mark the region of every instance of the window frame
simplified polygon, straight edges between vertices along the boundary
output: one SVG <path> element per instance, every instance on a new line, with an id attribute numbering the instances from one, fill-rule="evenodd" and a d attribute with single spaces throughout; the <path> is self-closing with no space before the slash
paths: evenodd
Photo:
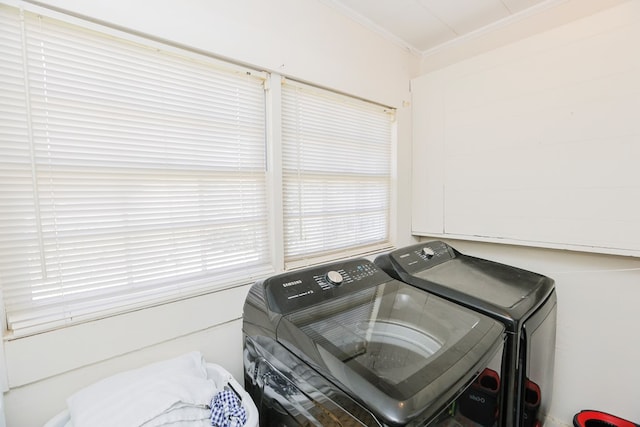
<path id="1" fill-rule="evenodd" d="M 394 212 L 395 190 L 394 184 L 395 166 L 396 134 L 397 130 L 394 125 L 391 134 L 391 156 L 389 160 L 391 169 L 389 187 L 388 240 L 378 244 L 341 250 L 333 253 L 314 256 L 288 263 L 284 260 L 282 192 L 277 189 L 282 189 L 282 159 L 280 154 L 282 149 L 282 95 L 281 84 L 284 77 L 278 73 L 259 71 L 266 81 L 266 127 L 267 185 L 268 220 L 272 238 L 270 242 L 273 271 L 278 272 L 355 256 L 366 256 L 393 248 L 395 216 Z M 68 15 L 35 5 L 20 3 L 21 7 L 30 12 L 37 13 L 74 25 L 78 25 L 113 36 L 171 51 L 183 55 L 187 53 L 195 58 L 205 58 L 211 61 L 216 61 L 222 66 L 235 70 L 247 70 L 245 66 L 217 58 L 213 55 L 163 40 L 132 33 L 81 18 Z M 150 304 L 149 309 L 167 303 L 181 301 L 183 297 L 161 303 Z M 122 310 L 112 315 L 117 315 L 131 313 L 131 310 Z M 223 290 L 211 290 L 198 295 L 223 292 Z M 19 338 L 5 332 L 5 339 Z M 236 284 L 230 287 L 241 287 L 247 285 L 246 282 Z M 82 326 L 81 322 L 70 326 Z M 342 95 L 346 95 L 338 91 L 333 91 Z M 250 68 L 251 72 L 257 71 Z"/>

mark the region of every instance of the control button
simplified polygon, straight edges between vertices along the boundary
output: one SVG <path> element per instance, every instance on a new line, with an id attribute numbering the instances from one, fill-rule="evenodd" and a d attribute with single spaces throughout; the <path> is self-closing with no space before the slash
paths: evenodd
<path id="1" fill-rule="evenodd" d="M 430 259 L 435 256 L 435 252 L 432 248 L 428 247 L 424 247 L 421 251 L 424 256 L 428 259 Z"/>
<path id="2" fill-rule="evenodd" d="M 331 271 L 327 272 L 325 277 L 328 282 L 332 284 L 337 286 L 342 284 L 343 282 L 343 277 L 339 272 L 335 271 Z"/>

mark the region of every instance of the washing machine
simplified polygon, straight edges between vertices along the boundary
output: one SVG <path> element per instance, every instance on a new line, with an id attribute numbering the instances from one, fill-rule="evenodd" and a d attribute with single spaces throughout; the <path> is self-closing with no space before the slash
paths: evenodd
<path id="1" fill-rule="evenodd" d="M 457 402 L 476 384 L 492 360 L 502 358 L 505 335 L 504 325 L 494 319 L 392 278 L 369 260 L 353 259 L 280 274 L 254 283 L 246 297 L 243 316 L 244 362 L 244 384 L 259 410 L 261 426 L 386 426 L 466 425 L 468 419 L 458 411 Z"/>
<path id="2" fill-rule="evenodd" d="M 553 387 L 557 301 L 554 282 L 551 278 L 515 267 L 463 254 L 444 242 L 431 241 L 408 246 L 377 257 L 374 262 L 392 277 L 498 320 L 505 326 L 507 334 L 504 357 L 493 378 L 500 383 L 500 399 L 498 423 L 505 427 L 535 427 L 542 424 L 551 402 Z"/>

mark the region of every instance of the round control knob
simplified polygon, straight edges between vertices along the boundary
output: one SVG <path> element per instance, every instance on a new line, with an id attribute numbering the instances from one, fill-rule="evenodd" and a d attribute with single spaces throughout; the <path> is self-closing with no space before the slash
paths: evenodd
<path id="1" fill-rule="evenodd" d="M 326 273 L 326 280 L 330 283 L 337 286 L 342 284 L 343 280 L 342 276 L 339 272 L 335 271 L 330 271 Z"/>
<path id="2" fill-rule="evenodd" d="M 435 252 L 432 248 L 428 247 L 424 247 L 421 252 L 427 259 L 431 259 L 434 255 L 435 257 Z"/>

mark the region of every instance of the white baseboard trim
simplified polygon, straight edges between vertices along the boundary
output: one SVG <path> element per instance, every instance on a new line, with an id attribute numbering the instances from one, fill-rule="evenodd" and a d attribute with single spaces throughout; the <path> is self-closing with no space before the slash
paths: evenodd
<path id="1" fill-rule="evenodd" d="M 551 416 L 547 415 L 545 418 L 544 426 L 542 427 L 573 427 L 573 424 L 567 423 Z"/>

